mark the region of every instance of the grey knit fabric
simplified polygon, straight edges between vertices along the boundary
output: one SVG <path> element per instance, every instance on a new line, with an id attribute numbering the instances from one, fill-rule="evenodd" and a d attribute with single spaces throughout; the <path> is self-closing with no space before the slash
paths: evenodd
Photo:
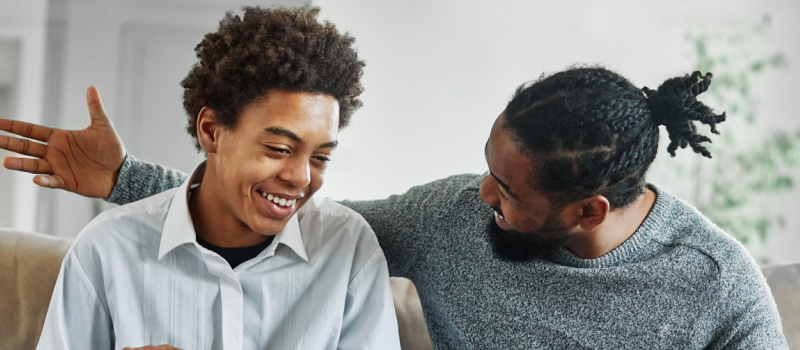
<path id="1" fill-rule="evenodd" d="M 788 349 L 775 303 L 757 266 L 742 246 L 687 204 L 655 186 L 650 186 L 658 195 L 654 208 L 637 232 L 618 248 L 597 259 L 581 259 L 564 248 L 551 259 L 519 263 L 504 262 L 495 258 L 485 228 L 493 216 L 492 210 L 479 199 L 478 190 L 482 176 L 471 174 L 454 176 L 413 188 L 404 194 L 377 201 L 342 203 L 362 214 L 374 229 L 388 261 L 390 275 L 410 278 L 417 287 L 434 347 L 439 349 Z M 110 200 L 122 204 L 140 199 L 179 185 L 185 175 L 127 157 Z"/>

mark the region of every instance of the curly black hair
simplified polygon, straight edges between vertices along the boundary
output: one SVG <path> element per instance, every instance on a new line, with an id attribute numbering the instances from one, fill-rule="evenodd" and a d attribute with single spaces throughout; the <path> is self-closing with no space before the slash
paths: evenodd
<path id="1" fill-rule="evenodd" d="M 656 90 L 638 88 L 620 75 L 602 67 L 573 66 L 564 71 L 540 78 L 536 82 L 524 84 L 517 89 L 504 113 L 503 127 L 509 134 L 520 152 L 532 159 L 535 165 L 529 177 L 531 185 L 545 194 L 551 202 L 561 205 L 596 195 L 602 195 L 608 199 L 612 208 L 624 208 L 632 203 L 645 192 L 645 173 L 656 157 L 659 139 L 659 125 L 665 125 L 671 140 L 668 150 L 673 157 L 677 148 L 691 146 L 694 151 L 711 159 L 710 152 L 700 144 L 711 140 L 698 134 L 693 120 L 710 125 L 712 132 L 717 133 L 716 124 L 725 121 L 725 114 L 715 115 L 709 107 L 696 100 L 696 96 L 707 90 L 713 76 L 709 73 L 702 77 L 700 72 L 667 80 Z"/>
<path id="2" fill-rule="evenodd" d="M 307 5 L 297 8 L 276 6 L 268 8 L 243 7 L 243 17 L 228 12 L 220 22 L 216 32 L 206 34 L 203 40 L 194 49 L 199 60 L 180 84 L 184 89 L 184 108 L 189 118 L 186 130 L 193 138 L 198 151 L 202 150 L 197 139 L 197 118 L 203 106 L 215 111 L 215 122 L 224 127 L 232 128 L 236 126 L 237 118 L 243 108 L 263 97 L 271 89 L 325 94 L 333 96 L 339 103 L 339 130 L 347 126 L 352 115 L 362 104 L 358 97 L 364 90 L 360 82 L 365 62 L 359 59 L 354 45 L 356 40 L 347 33 L 340 33 L 334 24 L 327 21 L 321 22 L 317 19 L 320 8 Z"/>

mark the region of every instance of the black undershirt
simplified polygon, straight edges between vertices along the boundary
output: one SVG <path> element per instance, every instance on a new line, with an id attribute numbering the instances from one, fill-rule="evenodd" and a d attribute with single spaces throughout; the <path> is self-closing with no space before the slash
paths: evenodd
<path id="1" fill-rule="evenodd" d="M 205 241 L 198 237 L 195 238 L 199 244 L 205 248 L 216 253 L 228 262 L 232 270 L 242 263 L 255 257 L 270 245 L 274 238 L 274 236 L 268 236 L 268 238 L 263 242 L 253 246 L 245 247 L 226 248 L 213 245 Z"/>

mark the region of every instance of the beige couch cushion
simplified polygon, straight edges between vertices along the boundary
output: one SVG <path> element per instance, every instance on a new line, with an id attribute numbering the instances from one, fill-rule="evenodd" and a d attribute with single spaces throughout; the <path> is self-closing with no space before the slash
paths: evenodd
<path id="1" fill-rule="evenodd" d="M 17 349 L 21 350 L 34 349 L 38 341 L 54 286 L 57 278 L 62 260 L 73 240 L 39 234 L 14 231 L 0 228 L 0 349 Z"/>
<path id="2" fill-rule="evenodd" d="M 762 271 L 767 280 L 778 307 L 781 318 L 784 333 L 789 344 L 790 349 L 800 349 L 800 263 L 767 266 L 762 268 Z"/>
<path id="3" fill-rule="evenodd" d="M 391 277 L 390 281 L 398 323 L 401 345 L 402 350 L 432 350 L 433 348 L 424 317 L 420 300 L 415 287 L 411 281 L 405 278 Z"/>

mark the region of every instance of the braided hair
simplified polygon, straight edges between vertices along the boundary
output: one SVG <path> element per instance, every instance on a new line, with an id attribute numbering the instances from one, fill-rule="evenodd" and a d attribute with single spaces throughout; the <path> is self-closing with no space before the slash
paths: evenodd
<path id="1" fill-rule="evenodd" d="M 711 140 L 698 133 L 693 121 L 699 121 L 710 126 L 712 132 L 717 133 L 716 124 L 725 121 L 725 114 L 715 115 L 709 107 L 696 100 L 696 96 L 707 90 L 712 78 L 711 72 L 702 77 L 700 72 L 667 80 L 656 90 L 637 88 L 625 78 L 607 69 L 599 67 L 574 67 L 523 85 L 518 88 L 506 108 L 502 125 L 521 152 L 533 160 L 535 165 L 529 178 L 532 186 L 546 195 L 550 201 L 560 205 L 596 195 L 607 197 L 612 209 L 627 207 L 644 193 L 646 172 L 656 156 L 659 139 L 659 125 L 665 125 L 671 142 L 667 149 L 673 157 L 678 147 L 685 148 L 689 145 L 696 152 L 711 159 L 711 154 L 701 143 Z"/>

